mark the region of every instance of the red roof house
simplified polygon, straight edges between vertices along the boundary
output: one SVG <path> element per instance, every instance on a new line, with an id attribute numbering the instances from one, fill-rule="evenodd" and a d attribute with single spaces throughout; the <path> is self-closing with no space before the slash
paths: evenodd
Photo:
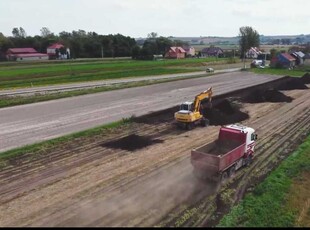
<path id="1" fill-rule="evenodd" d="M 29 60 L 27 61 L 34 60 L 46 60 L 48 59 L 48 55 L 47 54 L 39 53 L 33 48 L 9 48 L 6 53 L 7 59 L 13 61 L 24 61 Z"/>
<path id="2" fill-rule="evenodd" d="M 59 52 L 61 48 L 65 48 L 63 44 L 59 43 L 55 43 L 51 45 L 52 46 L 47 47 L 47 53 L 49 57 L 49 59 L 54 59 L 59 58 Z"/>
<path id="3" fill-rule="evenodd" d="M 185 58 L 186 52 L 182 47 L 170 47 L 168 51 L 166 52 L 165 57 L 168 58 L 174 58 L 178 59 L 181 58 Z"/>

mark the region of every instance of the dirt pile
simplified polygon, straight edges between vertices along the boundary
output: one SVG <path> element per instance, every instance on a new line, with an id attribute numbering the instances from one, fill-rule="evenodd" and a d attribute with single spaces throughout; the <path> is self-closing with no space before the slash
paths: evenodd
<path id="1" fill-rule="evenodd" d="M 211 109 L 206 109 L 206 111 L 205 116 L 209 119 L 210 123 L 210 125 L 223 125 L 240 122 L 249 118 L 248 114 L 241 111 L 240 110 L 240 106 L 235 102 L 231 100 L 225 99 L 220 103 L 216 105 Z"/>
<path id="2" fill-rule="evenodd" d="M 256 90 L 249 94 L 249 95 L 242 99 L 243 102 L 249 103 L 253 103 L 272 102 L 291 102 L 293 99 L 291 97 L 287 96 L 281 92 L 275 89 L 269 89 L 267 90 Z"/>
<path id="3" fill-rule="evenodd" d="M 292 77 L 291 80 L 288 81 L 280 85 L 277 89 L 280 90 L 286 90 L 303 89 L 307 89 L 309 88 L 305 85 L 305 81 L 307 81 L 309 77 L 306 76 L 304 79 L 300 78 L 296 78 Z"/>
<path id="4" fill-rule="evenodd" d="M 119 139 L 108 142 L 103 144 L 102 147 L 107 147 L 115 149 L 121 149 L 129 151 L 133 151 L 137 149 L 140 149 L 153 144 L 157 143 L 161 143 L 164 141 L 157 139 L 153 140 L 152 137 L 146 136 L 141 136 L 134 134 L 132 134 Z"/>
<path id="5" fill-rule="evenodd" d="M 310 73 L 306 73 L 303 77 L 301 77 L 302 82 L 305 84 L 310 84 Z"/>

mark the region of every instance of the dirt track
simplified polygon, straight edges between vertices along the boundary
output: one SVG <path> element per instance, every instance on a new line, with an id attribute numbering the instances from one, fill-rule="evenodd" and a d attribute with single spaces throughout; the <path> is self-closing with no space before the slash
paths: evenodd
<path id="1" fill-rule="evenodd" d="M 219 126 L 214 124 L 206 128 L 199 127 L 187 132 L 176 129 L 172 124 L 173 113 L 144 117 L 127 127 L 84 140 L 80 140 L 49 150 L 37 156 L 28 155 L 11 161 L 9 165 L 0 170 L 0 226 L 203 226 L 211 226 L 217 221 L 209 222 L 211 215 L 224 211 L 226 207 L 219 199 L 218 192 L 224 193 L 233 188 L 232 200 L 238 201 L 243 195 L 247 188 L 254 185 L 260 180 L 302 141 L 309 132 L 310 128 L 310 90 L 306 89 L 282 90 L 268 100 L 276 99 L 280 102 L 268 102 L 252 103 L 262 98 L 232 98 L 228 102 L 233 108 L 240 107 L 231 114 L 224 111 L 220 103 L 217 107 L 218 111 L 210 121 L 217 125 L 226 120 L 237 121 L 255 128 L 259 136 L 255 159 L 252 165 L 237 172 L 227 187 L 199 181 L 194 178 L 189 158 L 190 149 L 211 141 L 217 137 Z M 281 92 L 293 99 L 291 103 Z"/>

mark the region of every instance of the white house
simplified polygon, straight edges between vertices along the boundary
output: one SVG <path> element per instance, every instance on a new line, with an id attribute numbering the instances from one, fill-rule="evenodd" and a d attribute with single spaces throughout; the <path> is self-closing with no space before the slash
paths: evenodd
<path id="1" fill-rule="evenodd" d="M 256 47 L 251 47 L 246 53 L 246 58 L 251 58 L 256 59 L 258 56 L 259 55 L 263 53 Z"/>

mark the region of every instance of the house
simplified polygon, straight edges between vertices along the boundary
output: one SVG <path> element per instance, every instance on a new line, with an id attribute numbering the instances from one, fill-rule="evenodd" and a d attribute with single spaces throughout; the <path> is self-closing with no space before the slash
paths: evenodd
<path id="1" fill-rule="evenodd" d="M 271 64 L 269 64 L 273 67 L 277 67 L 278 66 L 288 68 L 294 68 L 296 64 L 296 59 L 294 57 L 287 53 L 279 53 L 277 56 L 271 59 Z"/>
<path id="2" fill-rule="evenodd" d="M 43 53 L 39 53 L 33 48 L 9 48 L 6 53 L 7 60 L 12 61 L 25 61 L 42 60 L 48 60 L 48 55 Z"/>
<path id="3" fill-rule="evenodd" d="M 304 62 L 305 58 L 305 54 L 300 51 L 296 52 L 291 53 L 291 57 L 292 55 L 296 60 L 296 65 L 302 65 Z"/>
<path id="4" fill-rule="evenodd" d="M 181 47 L 170 47 L 168 51 L 166 52 L 165 57 L 166 58 L 171 58 L 180 59 L 185 58 L 186 51 Z"/>
<path id="5" fill-rule="evenodd" d="M 66 50 L 63 44 L 59 43 L 55 43 L 48 47 L 47 48 L 47 53 L 49 57 L 49 59 L 68 59 L 70 55 L 70 50 L 67 48 Z"/>
<path id="6" fill-rule="evenodd" d="M 250 58 L 257 59 L 257 57 L 261 54 L 263 53 L 256 47 L 251 47 L 246 53 L 246 58 Z"/>
<path id="7" fill-rule="evenodd" d="M 210 47 L 202 49 L 200 53 L 201 53 L 201 57 L 222 57 L 224 53 L 224 51 L 219 47 Z"/>
<path id="8" fill-rule="evenodd" d="M 182 48 L 186 51 L 186 56 L 189 57 L 194 57 L 195 55 L 195 49 L 196 48 L 187 46 Z"/>

